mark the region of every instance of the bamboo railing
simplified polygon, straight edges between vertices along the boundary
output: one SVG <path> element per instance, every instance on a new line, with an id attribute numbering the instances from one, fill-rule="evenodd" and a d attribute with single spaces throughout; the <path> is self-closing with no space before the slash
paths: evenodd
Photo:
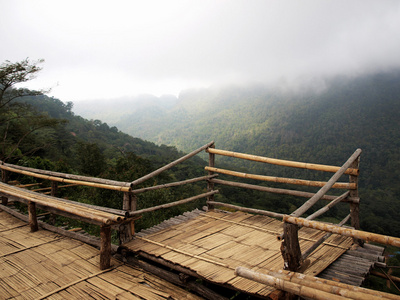
<path id="1" fill-rule="evenodd" d="M 242 178 L 259 180 L 266 182 L 271 182 L 296 185 L 310 187 L 319 187 L 318 192 L 314 193 L 303 191 L 268 187 L 213 178 L 209 179 L 209 190 L 213 189 L 215 184 L 219 184 L 273 193 L 310 198 L 305 203 L 294 211 L 290 216 L 299 217 L 304 214 L 321 199 L 328 200 L 328 204 L 307 217 L 308 221 L 314 219 L 322 215 L 340 202 L 346 202 L 350 204 L 350 214 L 351 222 L 355 229 L 359 229 L 359 218 L 358 213 L 359 201 L 358 192 L 359 158 L 361 153 L 361 149 L 357 149 L 341 167 L 284 160 L 258 156 L 217 149 L 210 147 L 205 150 L 209 153 L 209 165 L 204 168 L 210 176 L 217 174 L 222 174 Z M 320 181 L 251 174 L 218 168 L 215 165 L 215 155 L 219 155 L 269 164 L 281 166 L 334 173 L 328 181 Z M 282 242 L 282 253 L 285 263 L 285 268 L 294 271 L 299 269 L 304 259 L 321 243 L 331 234 L 327 234 L 308 249 L 302 254 L 300 248 L 298 238 L 298 226 L 284 221 L 284 227 L 283 234 L 278 237 Z M 257 209 L 242 207 L 235 205 L 214 201 L 214 199 L 208 199 L 207 203 L 210 209 L 216 206 L 221 206 L 252 213 L 262 214 L 277 218 L 284 218 L 285 214 Z M 338 196 L 328 195 L 327 192 L 331 189 L 346 189 L 347 191 Z M 349 175 L 349 182 L 337 182 L 345 174 Z M 363 240 L 354 235 L 355 242 L 362 244 Z M 342 226 L 349 218 L 346 217 L 344 221 L 338 224 Z"/>

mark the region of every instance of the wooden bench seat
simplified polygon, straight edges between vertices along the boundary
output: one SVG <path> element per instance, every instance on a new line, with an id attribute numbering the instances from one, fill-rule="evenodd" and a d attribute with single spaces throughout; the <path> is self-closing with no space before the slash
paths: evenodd
<path id="1" fill-rule="evenodd" d="M 123 213 L 123 211 L 119 214 L 107 212 L 97 209 L 93 206 L 80 204 L 80 203 L 37 193 L 0 182 L 0 195 L 2 199 L 3 206 L 7 204 L 8 199 L 28 204 L 29 221 L 32 232 L 39 230 L 36 216 L 36 208 L 38 208 L 49 211 L 56 214 L 76 219 L 92 224 L 99 225 L 101 230 L 100 231 L 101 244 L 100 249 L 100 269 L 106 269 L 110 267 L 111 259 L 111 226 L 125 222 L 126 218 Z M 119 210 L 113 210 L 117 212 Z"/>

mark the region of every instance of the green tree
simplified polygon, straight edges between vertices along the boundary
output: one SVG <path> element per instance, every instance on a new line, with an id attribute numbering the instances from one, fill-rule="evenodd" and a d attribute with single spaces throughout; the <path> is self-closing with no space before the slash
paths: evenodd
<path id="1" fill-rule="evenodd" d="M 3 161 L 16 160 L 24 155 L 32 154 L 44 148 L 52 141 L 51 131 L 47 130 L 64 121 L 51 118 L 46 114 L 39 113 L 26 103 L 19 101 L 24 97 L 41 95 L 47 91 L 34 91 L 24 88 L 16 88 L 18 84 L 26 82 L 34 78 L 41 69 L 38 65 L 45 60 L 39 60 L 32 63 L 28 58 L 22 61 L 14 63 L 7 61 L 0 65 L 0 159 Z"/>

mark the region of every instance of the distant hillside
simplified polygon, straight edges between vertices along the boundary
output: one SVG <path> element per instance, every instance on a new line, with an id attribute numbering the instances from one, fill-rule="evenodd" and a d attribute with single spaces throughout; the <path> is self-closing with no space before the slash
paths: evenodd
<path id="1" fill-rule="evenodd" d="M 125 110 L 121 120 L 115 123 L 121 130 L 160 144 L 173 145 L 181 150 L 188 151 L 214 139 L 218 148 L 272 157 L 319 163 L 341 165 L 356 148 L 362 148 L 361 171 L 362 227 L 369 230 L 400 236 L 400 190 L 399 186 L 400 172 L 400 72 L 391 72 L 355 78 L 336 78 L 329 81 L 325 88 L 316 92 L 304 90 L 295 92 L 286 92 L 259 87 L 244 88 L 238 87 L 215 88 L 185 91 L 181 94 L 177 103 L 172 108 L 161 108 L 157 106 L 138 108 L 132 115 Z M 266 171 L 255 166 L 252 171 L 261 173 Z"/>

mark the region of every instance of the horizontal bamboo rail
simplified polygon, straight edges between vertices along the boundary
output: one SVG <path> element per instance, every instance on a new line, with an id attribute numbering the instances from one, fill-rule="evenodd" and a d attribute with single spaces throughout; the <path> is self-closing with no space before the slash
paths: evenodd
<path id="1" fill-rule="evenodd" d="M 337 234 L 351 237 L 359 239 L 366 241 L 370 241 L 386 245 L 391 245 L 396 247 L 400 247 L 400 238 L 393 237 L 357 230 L 347 228 L 343 228 L 335 225 L 332 225 L 316 221 L 312 221 L 302 218 L 286 215 L 283 217 L 283 221 L 289 223 L 297 225 L 316 229 Z"/>
<path id="2" fill-rule="evenodd" d="M 208 148 L 206 151 L 210 153 L 215 154 L 231 157 L 244 159 L 253 161 L 260 162 L 277 165 L 297 168 L 301 168 L 305 169 L 322 171 L 336 173 L 341 167 L 325 165 L 308 163 L 292 161 L 279 159 L 270 158 L 259 156 L 223 150 L 212 148 Z M 354 175 L 359 175 L 359 169 L 348 168 L 345 172 L 345 174 Z"/>
<path id="3" fill-rule="evenodd" d="M 327 182 L 321 181 L 315 181 L 298 179 L 270 176 L 251 174 L 240 172 L 223 169 L 213 167 L 205 166 L 205 170 L 212 172 L 228 175 L 244 178 L 265 181 L 290 184 L 306 186 L 317 187 L 321 187 L 325 186 Z M 354 183 L 342 183 L 338 182 L 333 185 L 332 188 L 345 189 L 356 189 L 357 185 Z"/>
<path id="4" fill-rule="evenodd" d="M 354 286 L 334 281 L 319 278 L 295 272 L 291 272 L 283 270 L 274 271 L 272 270 L 262 270 L 267 274 L 258 273 L 246 268 L 241 267 L 237 267 L 235 273 L 239 276 L 262 283 L 270 285 L 270 283 L 275 284 L 283 284 L 277 288 L 279 289 L 294 293 L 294 294 L 305 297 L 309 297 L 312 299 L 339 299 L 357 299 L 361 300 L 368 299 L 388 299 L 399 300 L 400 296 L 368 289 Z M 313 290 L 318 291 L 319 292 L 313 294 Z M 289 290 L 283 288 L 285 285 Z"/>
<path id="5" fill-rule="evenodd" d="M 28 201 L 33 202 L 44 207 L 48 207 L 74 215 L 79 216 L 83 218 L 88 220 L 92 220 L 99 223 L 108 225 L 113 223 L 117 223 L 124 219 L 122 217 L 106 212 L 98 211 L 94 209 L 77 204 L 73 203 L 66 203 L 56 198 L 49 196 L 38 194 L 33 193 L 20 188 L 12 187 L 4 183 L 0 183 L 0 193 L 6 195 L 18 198 L 26 199 L 24 200 Z"/>
<path id="6" fill-rule="evenodd" d="M 114 186 L 130 187 L 130 182 L 124 182 L 112 180 L 93 177 L 78 175 L 51 171 L 32 168 L 16 165 L 5 163 L 1 161 L 0 162 L 0 168 L 6 167 L 10 167 L 14 169 L 22 170 L 31 172 L 44 175 L 48 175 L 63 178 L 81 181 L 96 183 Z"/>
<path id="7" fill-rule="evenodd" d="M 153 177 L 158 175 L 163 172 L 184 161 L 194 156 L 200 152 L 206 149 L 215 143 L 213 141 L 209 143 L 186 155 L 162 167 L 144 176 L 133 181 L 130 185 L 133 190 L 134 186 L 144 182 L 145 181 Z"/>
<path id="8" fill-rule="evenodd" d="M 211 201 L 207 201 L 207 204 L 226 207 L 228 208 L 232 208 L 240 211 L 259 214 L 270 216 L 270 217 L 281 218 L 285 215 L 283 214 L 277 213 L 269 211 L 244 207 L 239 206 L 225 203 L 221 202 Z"/>
<path id="9" fill-rule="evenodd" d="M 82 181 L 63 178 L 47 175 L 39 174 L 34 172 L 23 170 L 17 169 L 13 167 L 9 167 L 4 165 L 0 165 L 0 168 L 4 170 L 13 172 L 28 176 L 39 178 L 46 180 L 54 181 L 58 182 L 88 186 L 93 187 L 106 189 L 120 191 L 124 192 L 128 192 L 130 191 L 130 187 L 118 186 L 111 185 L 91 182 Z"/>
<path id="10" fill-rule="evenodd" d="M 266 187 L 264 186 L 248 184 L 239 182 L 229 181 L 218 179 L 212 179 L 208 181 L 216 184 L 220 184 L 235 187 L 251 189 L 260 191 L 265 192 L 288 195 L 297 196 L 299 197 L 310 198 L 316 194 L 314 193 L 306 192 L 302 191 L 285 189 Z M 359 203 L 359 198 L 351 197 L 347 197 L 341 201 L 345 202 Z M 325 195 L 320 199 L 330 201 L 335 200 L 338 196 L 330 195 Z"/>
<path id="11" fill-rule="evenodd" d="M 217 176 L 219 175 L 217 174 L 214 175 L 204 176 L 190 179 L 182 181 L 165 184 L 154 186 L 138 189 L 132 190 L 132 194 L 137 194 L 152 190 L 156 190 L 166 188 L 184 185 L 186 184 L 193 183 L 204 180 L 208 180 Z"/>
<path id="12" fill-rule="evenodd" d="M 171 207 L 175 206 L 189 202 L 212 195 L 213 195 L 220 192 L 217 190 L 213 190 L 215 191 L 212 191 L 195 196 L 177 201 L 164 204 L 152 207 L 134 211 L 127 212 L 125 216 L 130 217 L 140 214 L 157 210 Z"/>

